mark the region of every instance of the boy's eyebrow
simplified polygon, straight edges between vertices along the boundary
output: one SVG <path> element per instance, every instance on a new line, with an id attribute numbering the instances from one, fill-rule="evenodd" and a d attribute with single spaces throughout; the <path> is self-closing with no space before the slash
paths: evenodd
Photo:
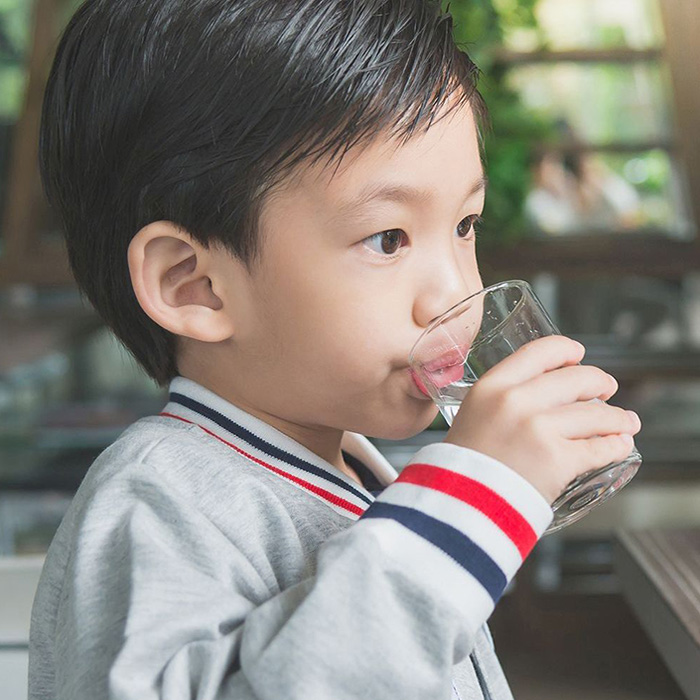
<path id="1" fill-rule="evenodd" d="M 421 189 L 408 185 L 397 185 L 378 183 L 369 186 L 362 190 L 357 197 L 342 203 L 337 208 L 335 213 L 339 216 L 348 215 L 374 201 L 390 201 L 407 204 L 428 202 L 433 196 L 433 191 Z M 486 189 L 489 180 L 483 173 L 478 179 L 474 181 L 468 189 L 463 200 L 465 202 L 476 194 Z"/>

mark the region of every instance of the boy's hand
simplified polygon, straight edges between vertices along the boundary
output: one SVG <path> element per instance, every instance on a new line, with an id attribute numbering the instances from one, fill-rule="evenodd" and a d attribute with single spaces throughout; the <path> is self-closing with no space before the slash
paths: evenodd
<path id="1" fill-rule="evenodd" d="M 636 414 L 591 399 L 606 401 L 617 391 L 618 385 L 614 378 L 599 368 L 579 365 L 586 349 L 577 342 L 562 336 L 548 336 L 527 344 L 484 374 L 467 394 L 444 441 L 473 449 L 499 460 L 517 472 L 538 489 L 551 504 L 573 479 L 586 472 L 626 458 L 633 448 L 632 436 L 639 432 L 641 424 Z"/>

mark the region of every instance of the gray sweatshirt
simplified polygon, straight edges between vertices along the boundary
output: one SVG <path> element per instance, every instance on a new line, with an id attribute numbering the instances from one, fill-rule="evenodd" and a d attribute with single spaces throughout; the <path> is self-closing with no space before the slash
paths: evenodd
<path id="1" fill-rule="evenodd" d="M 194 382 L 178 376 L 171 384 L 170 400 L 160 415 L 143 418 L 128 428 L 91 466 L 49 549 L 33 607 L 30 636 L 29 700 L 284 700 L 415 699 L 510 700 L 512 696 L 495 654 L 486 623 L 506 585 L 550 522 L 551 508 L 535 488 L 506 466 L 478 452 L 441 442 L 422 448 L 399 476 L 367 438 L 346 432 L 342 446 L 347 456 L 385 487 L 377 497 L 302 445 Z"/>

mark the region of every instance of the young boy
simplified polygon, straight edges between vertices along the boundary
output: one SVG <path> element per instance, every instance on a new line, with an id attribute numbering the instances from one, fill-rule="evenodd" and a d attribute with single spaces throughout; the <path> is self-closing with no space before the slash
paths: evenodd
<path id="1" fill-rule="evenodd" d="M 612 376 L 579 364 L 584 348 L 565 337 L 546 338 L 524 347 L 482 379 L 466 400 L 445 442 L 423 448 L 399 477 L 364 435 L 401 440 L 427 428 L 437 411 L 407 370 L 408 350 L 432 319 L 482 285 L 475 257 L 474 224 L 483 208 L 484 188 L 477 124 L 484 114 L 473 63 L 453 45 L 450 19 L 430 0 L 88 0 L 77 12 L 60 43 L 46 94 L 41 143 L 42 168 L 48 194 L 63 218 L 74 274 L 88 298 L 148 373 L 172 392 L 162 414 L 138 420 L 95 461 L 50 547 L 33 610 L 30 649 L 30 699 L 41 700 L 385 699 L 511 698 L 485 624 L 500 595 L 552 518 L 550 504 L 566 484 L 579 473 L 625 457 L 640 423 L 633 414 L 589 399 L 610 397 L 617 388 Z"/>

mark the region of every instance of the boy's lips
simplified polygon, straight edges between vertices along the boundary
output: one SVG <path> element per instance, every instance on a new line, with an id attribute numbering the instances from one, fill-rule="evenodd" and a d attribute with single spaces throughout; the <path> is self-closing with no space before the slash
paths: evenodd
<path id="1" fill-rule="evenodd" d="M 422 365 L 421 372 L 434 388 L 441 389 L 463 378 L 464 372 L 463 365 L 471 344 L 462 344 L 464 345 L 450 347 L 436 359 Z M 413 369 L 409 368 L 413 381 L 424 396 L 432 398 L 426 388 L 423 379 Z"/>
<path id="2" fill-rule="evenodd" d="M 445 368 L 464 364 L 469 346 L 452 347 L 448 350 L 437 359 L 427 363 L 423 364 L 423 370 L 428 373 L 436 372 Z"/>
<path id="3" fill-rule="evenodd" d="M 422 394 L 429 398 L 431 398 L 428 392 L 423 383 L 413 369 L 409 368 L 408 370 L 416 387 L 417 387 Z"/>
<path id="4" fill-rule="evenodd" d="M 461 363 L 444 366 L 427 374 L 432 385 L 439 389 L 441 389 L 449 385 L 462 379 L 464 375 L 464 368 L 462 363 Z"/>
<path id="5" fill-rule="evenodd" d="M 464 375 L 463 363 L 461 363 L 441 367 L 431 372 L 425 372 L 426 378 L 429 380 L 431 385 L 437 389 L 441 389 L 449 385 L 462 379 Z M 432 398 L 427 390 L 423 381 L 419 375 L 413 370 L 409 369 L 411 375 L 415 384 L 424 395 Z"/>

